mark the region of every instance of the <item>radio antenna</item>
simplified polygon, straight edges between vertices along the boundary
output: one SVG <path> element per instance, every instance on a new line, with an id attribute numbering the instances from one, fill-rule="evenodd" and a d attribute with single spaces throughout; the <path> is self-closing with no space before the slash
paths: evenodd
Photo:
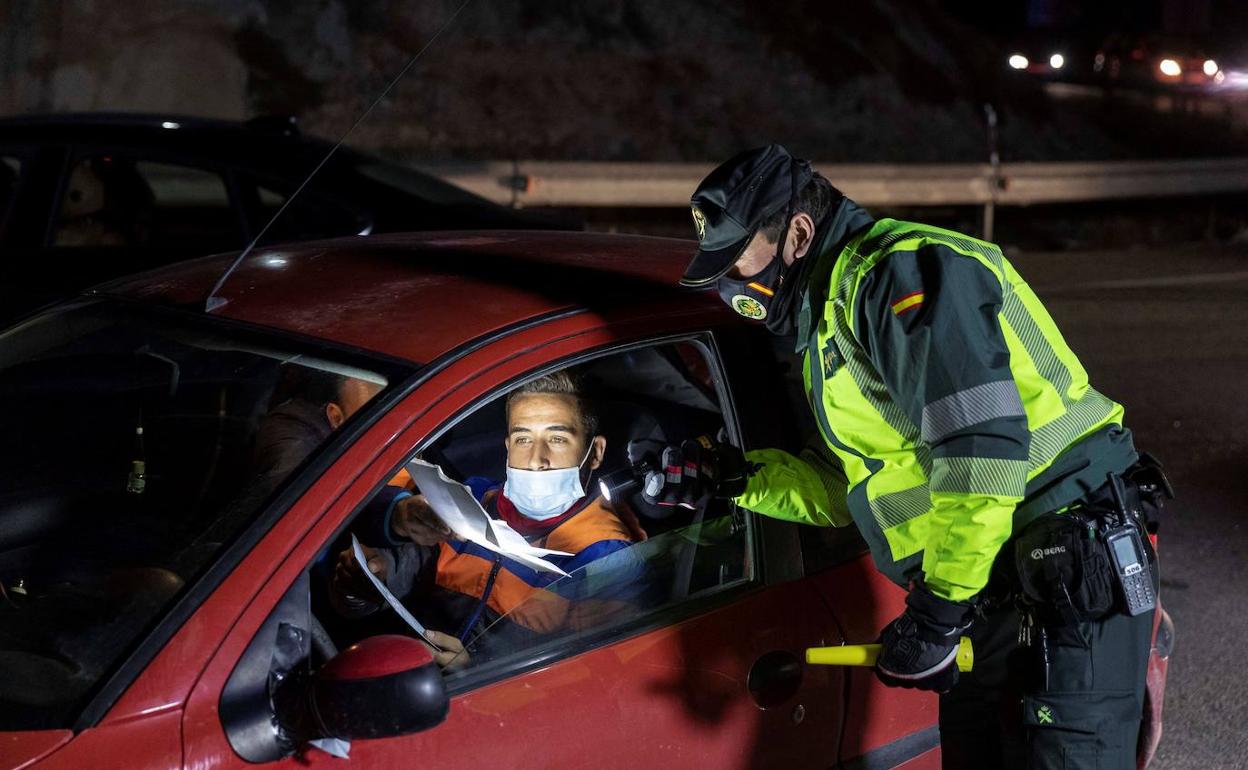
<path id="1" fill-rule="evenodd" d="M 473 0 L 464 0 L 451 16 L 407 62 L 399 72 L 386 86 L 379 95 L 337 141 L 272 217 L 216 281 L 205 300 L 205 311 L 210 312 L 226 304 L 227 300 L 216 296 L 232 273 L 254 249 L 262 238 L 293 202 L 303 191 L 319 171 L 333 156 L 352 133 L 385 98 L 393 88 L 454 22 L 460 14 Z"/>

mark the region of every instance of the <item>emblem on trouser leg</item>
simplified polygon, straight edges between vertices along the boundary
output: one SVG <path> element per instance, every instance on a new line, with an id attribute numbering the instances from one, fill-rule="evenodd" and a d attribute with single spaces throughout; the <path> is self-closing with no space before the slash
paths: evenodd
<path id="1" fill-rule="evenodd" d="M 1036 717 L 1041 724 L 1053 724 L 1054 721 L 1052 709 L 1047 705 L 1043 705 L 1038 708 L 1036 712 Z"/>

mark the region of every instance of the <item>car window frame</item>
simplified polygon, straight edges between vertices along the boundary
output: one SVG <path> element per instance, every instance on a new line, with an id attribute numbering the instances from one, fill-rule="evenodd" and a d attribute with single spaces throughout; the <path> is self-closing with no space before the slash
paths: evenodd
<path id="1" fill-rule="evenodd" d="M 869 552 L 869 547 L 855 523 L 841 527 L 817 527 L 791 522 L 782 522 L 765 517 L 776 524 L 772 525 L 773 538 L 781 542 L 776 543 L 777 556 L 770 563 L 786 564 L 791 560 L 800 567 L 800 575 L 794 569 L 793 576 L 814 575 L 835 568 L 859 558 Z M 806 354 L 804 350 L 797 356 L 794 369 L 802 395 L 801 403 L 794 403 L 787 396 L 786 374 L 781 367 L 795 362 L 778 360 L 769 349 L 766 354 L 768 361 L 776 363 L 776 371 L 764 384 L 771 389 L 778 389 L 786 406 L 795 420 L 808 419 L 810 424 L 790 426 L 797 436 L 805 436 L 807 446 L 811 442 L 822 442 L 802 379 L 802 369 Z M 716 337 L 724 342 L 725 360 L 733 372 L 737 373 L 750 364 L 744 360 L 736 361 L 743 348 L 750 347 L 748 337 L 752 333 L 749 328 L 737 324 L 716 329 Z M 792 531 L 786 538 L 779 529 L 783 523 Z M 801 447 L 780 447 L 799 452 Z M 735 377 L 730 383 L 741 383 Z M 749 403 L 749 397 L 740 400 Z M 751 422 L 747 417 L 742 422 Z"/>
<path id="2" fill-rule="evenodd" d="M 767 585 L 784 571 L 769 570 L 765 558 L 777 559 L 780 545 L 788 558 L 795 554 L 796 531 L 786 527 L 767 526 L 768 520 L 748 510 L 737 508 L 746 524 L 750 577 L 715 591 L 704 593 L 624 622 L 556 641 L 536 654 L 531 654 L 498 667 L 484 667 L 481 676 L 466 675 L 462 680 L 448 683 L 447 694 L 456 697 L 614 643 L 678 623 L 728 604 Z M 490 385 L 486 393 L 458 409 L 413 446 L 404 451 L 405 460 L 388 469 L 381 481 L 356 503 L 338 528 L 319 548 L 325 548 L 349 529 L 370 502 L 405 465 L 406 459 L 426 450 L 462 421 L 524 382 L 589 361 L 632 350 L 682 342 L 692 343 L 700 348 L 712 373 L 721 412 L 729 435 L 739 442 L 741 433 L 732 394 L 727 386 L 726 373 L 711 329 L 647 335 L 595 346 L 544 362 L 539 366 Z M 791 579 L 795 575 L 787 574 L 782 579 Z M 795 561 L 800 571 L 800 556 Z"/>

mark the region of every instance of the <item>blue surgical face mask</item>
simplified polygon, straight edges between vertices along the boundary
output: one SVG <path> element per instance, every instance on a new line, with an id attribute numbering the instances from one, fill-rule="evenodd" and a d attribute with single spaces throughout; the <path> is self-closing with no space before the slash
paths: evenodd
<path id="1" fill-rule="evenodd" d="M 593 451 L 594 445 L 592 439 L 585 456 L 577 466 L 566 468 L 537 471 L 507 467 L 503 494 L 526 517 L 539 522 L 560 516 L 586 494 L 581 479 L 581 469 Z"/>

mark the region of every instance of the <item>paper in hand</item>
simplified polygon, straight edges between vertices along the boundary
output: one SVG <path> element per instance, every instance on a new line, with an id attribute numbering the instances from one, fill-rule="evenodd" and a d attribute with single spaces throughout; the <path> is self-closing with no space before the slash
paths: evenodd
<path id="1" fill-rule="evenodd" d="M 478 544 L 487 549 L 520 562 L 534 569 L 565 576 L 569 573 L 541 557 L 554 555 L 571 557 L 571 553 L 534 547 L 504 521 L 493 519 L 489 516 L 467 486 L 449 479 L 438 466 L 415 458 L 406 466 L 418 488 L 432 509 L 458 539 Z"/>
<path id="2" fill-rule="evenodd" d="M 327 753 L 336 758 L 343 759 L 349 759 L 349 754 L 351 745 L 350 741 L 334 738 L 312 739 L 309 744 Z"/>
<path id="3" fill-rule="evenodd" d="M 408 625 L 418 634 L 422 641 L 431 646 L 436 650 L 441 651 L 440 647 L 428 639 L 426 630 L 423 626 L 386 587 L 383 582 L 376 577 L 368 567 L 366 558 L 357 537 L 352 533 L 352 546 L 354 557 L 365 574 L 383 598 Z"/>

